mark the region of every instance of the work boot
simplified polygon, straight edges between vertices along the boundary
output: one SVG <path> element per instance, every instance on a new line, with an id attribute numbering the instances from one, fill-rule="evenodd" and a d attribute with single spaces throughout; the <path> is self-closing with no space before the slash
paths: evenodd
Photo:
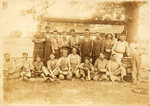
<path id="1" fill-rule="evenodd" d="M 84 83 L 85 80 L 83 76 L 81 79 Z"/>

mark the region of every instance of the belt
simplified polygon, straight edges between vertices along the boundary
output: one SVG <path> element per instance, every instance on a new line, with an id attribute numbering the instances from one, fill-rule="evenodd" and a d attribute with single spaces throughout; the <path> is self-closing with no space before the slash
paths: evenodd
<path id="1" fill-rule="evenodd" d="M 59 51 L 59 49 L 55 49 L 55 51 Z"/>

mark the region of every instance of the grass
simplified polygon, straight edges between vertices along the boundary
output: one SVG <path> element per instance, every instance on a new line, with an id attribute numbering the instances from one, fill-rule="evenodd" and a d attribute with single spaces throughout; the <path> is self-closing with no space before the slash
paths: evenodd
<path id="1" fill-rule="evenodd" d="M 136 86 L 132 85 L 131 83 L 107 82 L 103 81 L 99 82 L 93 81 L 82 82 L 81 80 L 77 79 L 74 81 L 65 80 L 60 82 L 52 82 L 48 83 L 44 82 L 33 82 L 21 81 L 14 79 L 13 80 L 7 81 L 4 80 L 4 103 L 7 104 L 15 103 L 20 104 L 106 104 L 104 105 L 111 104 L 115 104 L 119 105 L 124 104 L 139 104 L 143 105 L 148 103 L 148 94 L 140 94 L 132 92 L 131 90 L 136 87 L 140 87 L 144 88 L 148 90 L 148 83 L 142 83 Z"/>
<path id="2" fill-rule="evenodd" d="M 121 104 L 132 104 L 136 106 L 138 105 L 136 104 L 144 105 L 148 104 L 148 94 L 140 94 L 132 92 L 132 88 L 133 89 L 137 87 L 145 88 L 148 92 L 148 70 L 147 72 L 148 67 L 142 66 L 145 68 L 143 68 L 142 75 L 147 78 L 145 79 L 147 83 L 142 83 L 138 85 L 133 85 L 129 82 L 125 83 L 111 82 L 94 82 L 96 81 L 82 82 L 81 80 L 77 79 L 74 81 L 66 81 L 66 80 L 59 82 L 61 83 L 55 82 L 50 83 L 40 82 L 32 82 L 20 81 L 16 79 L 11 80 L 9 81 L 5 81 L 4 79 L 4 87 L 3 85 L 4 94 L 3 98 L 6 105 L 11 104 L 106 104 L 104 105 L 116 104 L 120 105 Z M 22 52 L 27 52 L 29 53 L 29 57 L 32 57 L 33 47 L 33 43 L 32 43 L 30 38 L 26 38 L 22 39 L 22 38 L 15 39 L 11 38 L 4 38 L 3 41 L 3 50 L 5 54 L 6 52 L 10 53 L 12 57 L 21 57 Z M 149 62 L 146 60 L 144 60 L 144 61 L 147 66 Z M 146 55 L 145 59 L 148 59 Z"/>

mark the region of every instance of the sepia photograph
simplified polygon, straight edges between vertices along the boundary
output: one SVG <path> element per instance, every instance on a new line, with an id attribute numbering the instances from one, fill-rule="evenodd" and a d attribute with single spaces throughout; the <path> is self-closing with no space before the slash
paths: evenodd
<path id="1" fill-rule="evenodd" d="M 149 64 L 150 59 L 149 54 L 149 0 L 1 0 L 0 3 L 0 78 L 0 106 L 72 106 L 123 106 L 146 106 L 150 105 L 149 86 L 149 73 L 150 69 Z"/>

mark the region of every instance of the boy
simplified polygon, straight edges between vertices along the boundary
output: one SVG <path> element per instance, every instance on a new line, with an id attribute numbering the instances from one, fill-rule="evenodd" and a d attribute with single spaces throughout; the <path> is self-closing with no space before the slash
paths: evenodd
<path id="1" fill-rule="evenodd" d="M 105 53 L 103 52 L 101 52 L 99 57 L 96 61 L 94 65 L 94 68 L 96 72 L 93 78 L 93 80 L 98 80 L 98 79 L 101 80 L 107 80 L 108 79 L 106 74 L 108 61 L 105 59 Z M 101 79 L 99 79 L 99 78 L 100 78 Z"/>
<path id="2" fill-rule="evenodd" d="M 79 68 L 78 70 L 80 63 L 81 59 L 79 55 L 77 54 L 77 50 L 78 49 L 74 48 L 72 49 L 72 53 L 68 56 L 70 63 L 72 71 L 75 76 L 79 78 L 80 77 Z"/>
<path id="3" fill-rule="evenodd" d="M 112 58 L 113 59 L 109 60 L 108 65 L 108 71 L 105 73 L 110 77 L 111 81 L 119 80 L 120 82 L 120 77 L 119 79 L 118 75 L 121 75 L 121 81 L 124 82 L 126 82 L 124 80 L 124 76 L 126 76 L 126 70 L 124 66 L 119 62 L 117 60 L 117 55 L 116 54 L 112 54 Z"/>
<path id="4" fill-rule="evenodd" d="M 57 64 L 58 60 L 54 58 L 56 57 L 55 56 L 54 53 L 51 53 L 50 55 L 50 59 L 47 63 L 47 67 L 49 71 L 51 74 L 52 78 L 55 78 L 58 74 L 59 76 L 59 70 L 58 72 Z"/>
<path id="5" fill-rule="evenodd" d="M 85 57 L 84 63 L 81 63 L 79 67 L 80 71 L 81 80 L 84 81 L 85 80 L 89 80 L 87 81 L 91 80 L 90 74 L 94 72 L 94 68 L 92 64 L 90 62 L 90 58 L 89 57 Z"/>
<path id="6" fill-rule="evenodd" d="M 40 77 L 45 78 L 46 77 L 50 77 L 50 74 L 46 67 L 45 67 L 43 62 L 42 62 L 40 57 L 38 56 L 37 55 L 36 60 L 34 63 L 33 68 L 33 74 L 32 72 L 34 78 L 35 77 Z"/>
<path id="7" fill-rule="evenodd" d="M 21 69 L 20 74 L 21 78 L 23 79 L 27 79 L 31 77 L 32 64 L 31 63 L 28 59 L 28 53 L 23 53 L 22 55 L 23 59 L 20 61 L 21 65 L 20 71 Z"/>
<path id="8" fill-rule="evenodd" d="M 72 77 L 72 73 L 70 68 L 70 64 L 69 60 L 67 56 L 67 52 L 68 51 L 64 50 L 62 56 L 58 61 L 58 65 L 57 63 L 59 72 L 60 73 L 59 76 L 60 79 L 65 79 L 66 76 L 66 79 L 71 79 Z"/>

